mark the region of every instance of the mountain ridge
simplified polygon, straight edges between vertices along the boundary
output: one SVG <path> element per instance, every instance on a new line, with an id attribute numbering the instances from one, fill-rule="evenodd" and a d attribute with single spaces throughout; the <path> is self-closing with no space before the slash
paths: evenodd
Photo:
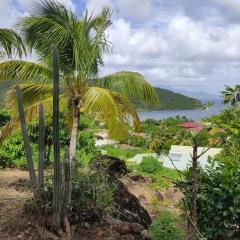
<path id="1" fill-rule="evenodd" d="M 195 98 L 186 96 L 186 95 L 169 90 L 161 88 L 155 87 L 156 92 L 159 98 L 160 102 L 158 105 L 154 105 L 146 103 L 138 99 L 132 99 L 132 102 L 139 112 L 140 111 L 145 111 L 150 110 L 148 111 L 167 110 L 177 110 L 198 109 L 203 108 L 203 105 L 201 101 Z"/>

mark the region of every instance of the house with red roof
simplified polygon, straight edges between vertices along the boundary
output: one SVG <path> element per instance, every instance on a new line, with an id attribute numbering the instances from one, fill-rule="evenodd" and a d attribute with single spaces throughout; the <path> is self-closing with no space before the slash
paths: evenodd
<path id="1" fill-rule="evenodd" d="M 185 122 L 178 125 L 178 126 L 185 129 L 190 131 L 199 132 L 203 130 L 204 128 L 205 127 L 201 124 L 196 122 Z"/>

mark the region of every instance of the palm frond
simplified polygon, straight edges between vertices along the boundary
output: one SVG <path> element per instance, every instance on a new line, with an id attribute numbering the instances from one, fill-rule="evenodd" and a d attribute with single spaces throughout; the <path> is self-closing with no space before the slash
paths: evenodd
<path id="1" fill-rule="evenodd" d="M 0 63 L 0 83 L 1 81 L 12 80 L 17 80 L 18 82 L 22 82 L 43 83 L 47 83 L 51 82 L 52 76 L 52 71 L 47 67 L 41 64 L 38 64 L 33 62 L 17 60 L 10 60 L 12 61 L 7 61 Z"/>
<path id="2" fill-rule="evenodd" d="M 21 58 L 25 53 L 26 56 L 26 50 L 22 40 L 20 36 L 14 31 L 10 29 L 0 29 L 0 46 L 2 49 L 2 53 L 4 53 L 9 57 L 10 57 L 15 54 Z"/>
<path id="3" fill-rule="evenodd" d="M 0 129 L 0 142 L 7 138 L 12 132 L 20 127 L 20 122 L 19 117 L 20 116 L 16 115 L 11 118 L 11 119 L 7 124 Z M 26 121 L 28 122 L 32 122 L 30 121 L 34 120 L 38 113 L 38 107 L 40 103 L 37 103 L 25 109 L 25 113 Z M 44 106 L 45 109 L 49 109 L 49 105 L 50 107 L 51 105 L 52 98 L 48 99 L 47 99 L 41 102 Z"/>
<path id="4" fill-rule="evenodd" d="M 121 140 L 127 136 L 128 132 L 128 123 L 131 117 L 133 119 L 135 127 L 138 127 L 140 122 L 137 116 L 137 113 L 135 112 L 127 98 L 109 90 L 97 87 L 90 87 L 86 92 L 83 99 L 83 105 L 87 112 L 91 114 L 95 114 L 96 117 L 107 125 L 110 137 L 114 139 Z"/>
<path id="5" fill-rule="evenodd" d="M 136 98 L 149 102 L 153 104 L 157 104 L 159 101 L 158 97 L 154 89 L 144 78 L 141 74 L 134 72 L 125 71 L 121 72 L 118 72 L 104 77 L 97 80 L 96 83 L 97 85 L 120 93 L 130 98 Z"/>
<path id="6" fill-rule="evenodd" d="M 22 92 L 23 102 L 25 107 L 28 107 L 42 101 L 51 97 L 52 95 L 52 90 L 53 88 L 52 84 L 36 84 L 29 83 L 25 84 L 19 84 L 19 86 Z M 7 108 L 12 112 L 16 112 L 17 110 L 17 105 L 16 92 L 14 87 L 13 87 L 4 93 L 2 98 L 1 98 L 5 103 L 6 108 Z"/>
<path id="7" fill-rule="evenodd" d="M 74 13 L 68 10 L 61 4 L 57 2 L 50 0 L 51 1 L 43 0 L 45 1 L 35 2 L 31 17 L 22 18 L 17 25 L 21 30 L 26 42 L 28 43 L 31 49 L 35 49 L 41 60 L 42 61 L 49 64 L 51 63 L 51 50 L 50 46 L 54 43 L 54 45 L 58 48 L 59 52 L 60 65 L 62 70 L 69 71 L 69 68 L 73 68 L 73 43 L 74 45 L 72 34 L 75 30 L 74 28 L 77 18 Z"/>
<path id="8" fill-rule="evenodd" d="M 48 117 L 48 118 L 52 116 L 52 112 L 53 102 L 52 97 L 49 97 L 30 106 L 26 108 L 25 107 L 24 113 L 25 111 L 26 122 L 29 123 L 35 120 L 38 115 L 38 107 L 40 103 L 43 104 L 46 114 Z M 18 114 L 15 113 L 15 115 L 13 115 L 11 119 L 6 125 L 1 128 L 0 129 L 0 142 L 7 138 L 13 131 L 20 128 L 20 122 Z M 63 112 L 66 110 L 67 103 L 67 99 L 64 95 L 60 95 L 60 111 Z"/>

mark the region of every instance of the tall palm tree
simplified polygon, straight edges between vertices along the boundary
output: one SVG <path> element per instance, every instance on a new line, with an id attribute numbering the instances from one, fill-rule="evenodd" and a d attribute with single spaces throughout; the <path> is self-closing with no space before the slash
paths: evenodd
<path id="1" fill-rule="evenodd" d="M 8 56 L 6 57 L 11 57 L 15 54 L 19 56 L 21 58 L 26 52 L 25 47 L 20 36 L 14 31 L 10 29 L 2 29 L 1 27 L 0 32 L 0 51 L 1 57 Z"/>
<path id="2" fill-rule="evenodd" d="M 240 85 L 237 85 L 233 88 L 228 86 L 224 86 L 226 87 L 225 91 L 222 92 L 223 96 L 223 103 L 227 104 L 229 103 L 233 106 L 237 106 L 239 104 L 240 100 Z"/>
<path id="3" fill-rule="evenodd" d="M 76 152 L 76 145 L 80 116 L 80 109 L 92 114 L 97 118 L 106 123 L 108 128 L 110 137 L 122 139 L 128 132 L 128 127 L 129 119 L 132 119 L 134 127 L 138 129 L 140 121 L 136 112 L 127 97 L 137 97 L 144 100 L 152 102 L 157 102 L 158 98 L 154 90 L 140 74 L 132 72 L 121 72 L 100 78 L 98 76 L 98 67 L 103 64 L 102 54 L 109 50 L 109 44 L 106 34 L 106 30 L 110 25 L 110 12 L 107 7 L 102 10 L 101 14 L 94 16 L 89 16 L 87 13 L 79 18 L 72 12 L 68 10 L 62 5 L 53 1 L 47 1 L 45 0 L 40 3 L 35 3 L 35 7 L 31 16 L 22 19 L 17 25 L 24 37 L 31 50 L 34 49 L 39 57 L 39 63 L 17 60 L 7 61 L 0 64 L 0 79 L 17 79 L 22 90 L 27 120 L 31 120 L 37 111 L 37 107 L 40 102 L 47 108 L 51 108 L 52 88 L 52 75 L 51 44 L 56 45 L 59 51 L 61 78 L 61 88 L 60 105 L 62 109 L 66 114 L 71 125 L 71 137 L 69 150 L 71 161 L 74 157 Z M 18 126 L 18 117 L 16 116 L 2 129 L 0 138 L 4 138 L 14 129 Z M 5 101 L 12 111 L 14 110 L 15 98 L 15 93 L 11 88 L 5 95 Z"/>

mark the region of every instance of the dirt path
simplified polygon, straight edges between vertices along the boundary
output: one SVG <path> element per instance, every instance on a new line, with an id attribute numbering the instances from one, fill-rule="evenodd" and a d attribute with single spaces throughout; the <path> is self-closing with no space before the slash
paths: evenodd
<path id="1" fill-rule="evenodd" d="M 6 227 L 9 227 L 9 224 L 14 222 L 13 220 L 22 212 L 23 206 L 27 199 L 32 197 L 29 191 L 22 190 L 20 185 L 17 187 L 15 183 L 21 179 L 19 183 L 27 181 L 28 177 L 28 172 L 14 169 L 6 169 L 4 170 L 0 170 L 0 239 L 3 240 L 13 239 L 6 231 Z"/>

